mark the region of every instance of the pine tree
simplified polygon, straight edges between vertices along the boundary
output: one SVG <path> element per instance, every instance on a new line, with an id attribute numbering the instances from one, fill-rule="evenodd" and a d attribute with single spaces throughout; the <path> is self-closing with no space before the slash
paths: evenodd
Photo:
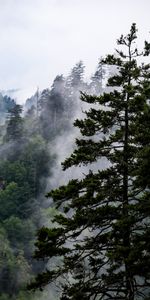
<path id="1" fill-rule="evenodd" d="M 75 121 L 75 126 L 79 127 L 83 138 L 76 140 L 76 148 L 73 153 L 63 164 L 64 170 L 72 166 L 89 165 L 90 170 L 82 179 L 70 180 L 68 184 L 50 192 L 48 196 L 52 197 L 60 211 L 54 218 L 54 227 L 50 229 L 43 227 L 39 232 L 35 255 L 36 259 L 52 259 L 56 257 L 61 257 L 59 265 L 51 268 L 38 275 L 35 282 L 29 288 L 42 288 L 47 284 L 59 280 L 62 288 L 60 300 L 75 300 L 79 299 L 90 300 L 112 299 L 117 300 L 127 300 L 148 299 L 150 286 L 150 249 L 149 234 L 150 230 L 149 209 L 150 205 L 149 180 L 146 173 L 146 158 L 149 162 L 150 144 L 150 125 L 149 118 L 150 108 L 148 101 L 150 94 L 150 65 L 138 64 L 138 56 L 148 56 L 150 52 L 150 44 L 146 42 L 143 52 L 139 53 L 134 45 L 136 38 L 137 27 L 133 23 L 129 34 L 120 38 L 117 44 L 126 49 L 117 51 L 117 55 L 108 55 L 102 62 L 108 65 L 115 65 L 118 69 L 118 73 L 108 80 L 108 85 L 115 88 L 112 92 L 97 96 L 93 96 L 82 93 L 81 100 L 94 106 L 85 112 L 85 119 Z M 92 163 L 97 162 L 101 163 L 101 158 L 105 158 L 107 162 L 106 168 L 95 171 L 92 167 Z"/>

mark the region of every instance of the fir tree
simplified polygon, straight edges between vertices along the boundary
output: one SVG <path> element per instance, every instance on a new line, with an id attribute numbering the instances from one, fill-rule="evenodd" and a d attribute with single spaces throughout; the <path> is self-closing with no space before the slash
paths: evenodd
<path id="1" fill-rule="evenodd" d="M 56 257 L 61 257 L 60 265 L 54 268 L 53 267 L 38 275 L 35 282 L 29 288 L 42 288 L 47 284 L 61 279 L 62 292 L 60 296 L 60 300 L 74 300 L 78 299 L 95 300 L 107 299 L 120 300 L 127 300 L 148 299 L 150 284 L 150 250 L 149 233 L 150 229 L 149 210 L 149 180 L 146 173 L 146 158 L 149 162 L 150 125 L 149 120 L 150 108 L 148 102 L 150 95 L 150 65 L 138 65 L 138 57 L 149 55 L 150 51 L 150 44 L 145 42 L 144 52 L 140 53 L 134 45 L 137 31 L 135 24 L 133 24 L 129 34 L 121 37 L 118 42 L 122 49 L 117 52 L 117 56 L 109 55 L 102 62 L 108 65 L 116 65 L 119 73 L 108 80 L 108 85 L 114 87 L 114 91 L 98 96 L 92 96 L 82 93 L 81 100 L 94 106 L 85 113 L 85 120 L 75 120 L 75 126 L 79 127 L 83 138 L 76 140 L 76 148 L 72 155 L 63 163 L 63 170 L 72 166 L 89 165 L 91 169 L 88 174 L 84 176 L 82 180 L 71 180 L 68 184 L 50 192 L 48 196 L 52 197 L 57 206 L 61 208 L 59 213 L 54 218 L 54 227 L 50 229 L 43 227 L 39 232 L 35 255 L 36 259 L 52 259 Z M 100 168 L 97 172 L 92 169 L 92 162 L 97 162 L 104 157 L 108 163 L 105 169 Z M 126 50 L 122 50 L 123 45 Z"/>

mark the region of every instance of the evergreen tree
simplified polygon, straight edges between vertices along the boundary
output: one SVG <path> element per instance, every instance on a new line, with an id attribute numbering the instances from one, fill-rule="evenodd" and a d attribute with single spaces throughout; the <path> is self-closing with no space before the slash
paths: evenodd
<path id="1" fill-rule="evenodd" d="M 23 120 L 21 116 L 22 110 L 22 109 L 21 105 L 17 104 L 14 107 L 9 110 L 8 122 L 7 127 L 6 135 L 5 137 L 6 141 L 20 141 L 18 140 L 22 137 L 23 129 Z"/>
<path id="2" fill-rule="evenodd" d="M 70 75 L 69 75 L 67 80 L 69 85 L 69 82 L 71 86 L 75 88 L 78 88 L 83 82 L 84 68 L 85 68 L 82 61 L 79 61 L 72 69 Z"/>
<path id="3" fill-rule="evenodd" d="M 103 63 L 117 66 L 119 73 L 108 80 L 108 85 L 114 87 L 114 91 L 98 96 L 92 96 L 82 93 L 81 100 L 95 106 L 85 113 L 85 120 L 76 120 L 74 125 L 80 128 L 82 138 L 76 140 L 76 148 L 73 153 L 63 164 L 63 170 L 72 166 L 90 165 L 91 170 L 80 180 L 71 180 L 67 185 L 50 192 L 48 196 L 52 197 L 57 206 L 61 208 L 59 213 L 54 217 L 54 227 L 50 229 L 43 227 L 39 232 L 35 255 L 37 259 L 60 257 L 60 264 L 47 270 L 43 273 L 38 275 L 35 282 L 31 284 L 30 288 L 42 288 L 47 284 L 59 280 L 62 287 L 61 300 L 75 300 L 79 299 L 94 300 L 108 299 L 119 300 L 127 300 L 148 299 L 150 286 L 150 250 L 149 233 L 150 229 L 149 208 L 150 193 L 149 188 L 149 178 L 146 173 L 146 158 L 149 163 L 150 143 L 150 127 L 149 118 L 150 108 L 148 101 L 150 94 L 150 65 L 138 65 L 138 57 L 149 55 L 150 51 L 150 44 L 145 42 L 144 52 L 140 53 L 134 45 L 137 29 L 133 23 L 129 35 L 120 37 L 118 44 L 125 47 L 125 51 L 119 49 L 117 56 L 108 55 Z M 95 171 L 91 163 L 97 162 L 101 163 L 101 158 L 105 158 L 107 162 L 106 168 Z"/>
<path id="4" fill-rule="evenodd" d="M 40 115 L 39 119 L 40 125 L 40 131 L 45 140 L 51 140 L 60 132 L 64 129 L 64 122 L 65 102 L 65 101 L 64 80 L 63 75 L 58 75 L 54 80 L 50 90 L 48 89 L 43 90 L 39 101 L 40 111 Z"/>
<path id="5" fill-rule="evenodd" d="M 91 78 L 91 82 L 89 88 L 90 88 L 90 92 L 93 94 L 94 94 L 98 95 L 103 92 L 103 81 L 105 77 L 106 71 L 104 68 L 104 67 L 101 61 L 100 61 L 94 74 Z"/>
<path id="6" fill-rule="evenodd" d="M 3 100 L 5 108 L 5 111 L 8 112 L 9 112 L 9 110 L 14 108 L 16 104 L 14 99 L 10 98 L 9 96 L 5 95 L 4 97 L 3 95 Z"/>
<path id="7" fill-rule="evenodd" d="M 10 109 L 14 108 L 15 104 L 15 103 L 14 99 L 12 99 L 6 95 L 4 97 L 0 92 L 0 113 L 7 113 Z"/>
<path id="8" fill-rule="evenodd" d="M 66 91 L 66 110 L 68 114 L 68 119 L 69 119 L 73 118 L 77 109 L 79 101 L 80 92 L 82 89 L 82 91 L 87 89 L 87 85 L 84 81 L 83 79 L 84 73 L 84 68 L 85 68 L 82 61 L 79 61 L 72 69 L 69 75 L 66 79 L 65 87 Z"/>

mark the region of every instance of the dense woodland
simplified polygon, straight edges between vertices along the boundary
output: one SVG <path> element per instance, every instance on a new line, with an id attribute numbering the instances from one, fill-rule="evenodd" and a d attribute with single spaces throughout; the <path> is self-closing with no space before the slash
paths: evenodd
<path id="1" fill-rule="evenodd" d="M 80 90 L 85 91 L 89 90 L 98 94 L 102 89 L 102 81 L 104 78 L 105 70 L 100 63 L 88 83 L 84 81 L 84 66 L 82 62 L 78 62 L 72 69 L 68 76 L 59 75 L 55 78 L 51 87 L 41 91 L 37 90 L 35 94 L 26 101 L 25 105 L 21 106 L 16 101 L 5 95 L 0 94 L 0 201 L 0 300 L 17 299 L 15 300 L 34 299 L 47 299 L 47 294 L 41 295 L 26 291 L 26 284 L 38 273 L 43 271 L 47 262 L 38 262 L 33 258 L 34 246 L 37 231 L 45 222 L 49 218 L 55 213 L 55 209 L 50 207 L 46 200 L 45 195 L 46 191 L 54 187 L 50 184 L 57 161 L 57 154 L 54 148 L 55 142 L 57 138 L 72 132 L 72 125 L 74 117 L 81 110 L 79 100 L 80 94 Z"/>

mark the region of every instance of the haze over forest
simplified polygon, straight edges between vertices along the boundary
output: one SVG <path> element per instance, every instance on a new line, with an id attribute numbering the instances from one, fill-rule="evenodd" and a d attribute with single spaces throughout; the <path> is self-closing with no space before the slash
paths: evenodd
<path id="1" fill-rule="evenodd" d="M 0 0 L 0 31 L 1 35 L 0 66 L 1 71 L 0 82 L 0 300 L 74 300 L 78 299 L 93 300 L 150 300 L 150 272 L 149 219 L 150 197 L 149 193 L 150 183 L 149 175 L 150 159 L 150 100 L 150 71 L 149 56 L 150 52 L 149 23 L 149 15 L 150 4 L 148 0 L 120 3 L 120 1 L 76 0 L 33 0 L 21 2 L 17 0 Z"/>

